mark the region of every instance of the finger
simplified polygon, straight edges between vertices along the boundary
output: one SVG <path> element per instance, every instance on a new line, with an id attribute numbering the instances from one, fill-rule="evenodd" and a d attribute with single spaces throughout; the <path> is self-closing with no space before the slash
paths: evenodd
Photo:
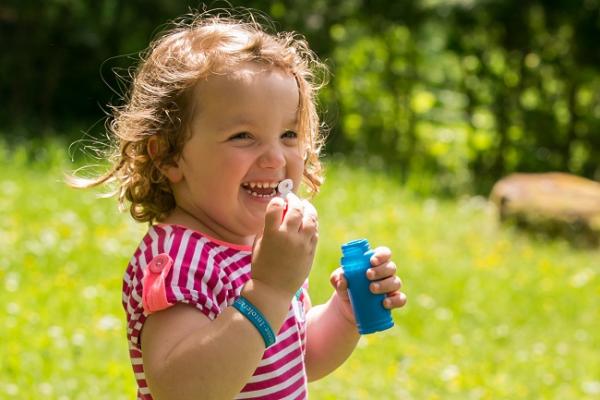
<path id="1" fill-rule="evenodd" d="M 397 267 L 393 260 L 385 263 L 368 269 L 366 273 L 367 273 L 367 278 L 371 280 L 378 280 L 383 279 L 390 276 L 396 275 L 397 271 Z"/>
<path id="2" fill-rule="evenodd" d="M 268 204 L 266 209 L 265 220 L 265 231 L 274 231 L 278 230 L 279 226 L 281 225 L 282 217 L 284 210 L 285 204 L 284 200 L 278 197 L 274 197 Z"/>
<path id="3" fill-rule="evenodd" d="M 388 309 L 399 308 L 404 306 L 407 302 L 407 297 L 404 293 L 400 292 L 395 292 L 390 294 L 389 294 L 383 302 L 384 307 Z"/>
<path id="4" fill-rule="evenodd" d="M 304 212 L 304 206 L 300 199 L 293 193 L 289 192 L 286 197 L 287 203 L 287 211 L 283 219 L 282 225 L 287 229 L 294 230 L 299 230 L 301 226 Z"/>
<path id="5" fill-rule="evenodd" d="M 381 264 L 390 260 L 392 252 L 389 248 L 384 246 L 380 246 L 375 249 L 373 255 L 370 260 L 371 261 L 371 265 L 376 266 Z"/>
<path id="6" fill-rule="evenodd" d="M 316 232 L 310 237 L 311 244 L 316 248 L 317 243 L 318 243 L 319 238 L 319 234 L 320 233 Z"/>
<path id="7" fill-rule="evenodd" d="M 389 293 L 397 291 L 402 287 L 402 283 L 399 277 L 393 276 L 385 279 L 373 282 L 369 285 L 370 289 L 374 294 L 378 294 Z"/>
<path id="8" fill-rule="evenodd" d="M 302 223 L 302 227 L 305 232 L 312 233 L 316 232 L 318 229 L 318 217 L 317 212 L 315 208 L 311 203 L 306 200 L 302 201 L 304 207 L 303 209 L 304 211 Z"/>

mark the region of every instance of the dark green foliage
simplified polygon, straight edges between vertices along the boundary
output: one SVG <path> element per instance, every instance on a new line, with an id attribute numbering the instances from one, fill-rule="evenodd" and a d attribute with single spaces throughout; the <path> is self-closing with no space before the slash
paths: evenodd
<path id="1" fill-rule="evenodd" d="M 600 180 L 600 17 L 599 0 L 508 1 L 494 0 L 418 1 L 344 0 L 213 2 L 206 7 L 249 6 L 273 17 L 276 30 L 295 30 L 305 35 L 313 48 L 331 66 L 332 78 L 320 101 L 331 132 L 327 152 L 342 153 L 397 173 L 402 181 L 411 185 L 427 176 L 434 181 L 426 187 L 442 192 L 486 191 L 496 179 L 512 171 L 562 170 Z M 0 61 L 0 89 L 4 106 L 0 111 L 0 126 L 5 136 L 39 136 L 49 132 L 69 132 L 85 130 L 100 136 L 106 104 L 118 104 L 127 86 L 128 71 L 135 66 L 137 55 L 166 22 L 194 8 L 203 7 L 201 3 L 163 0 L 135 1 L 106 0 L 97 2 L 51 0 L 40 2 L 12 0 L 0 6 L 0 39 L 4 56 Z"/>

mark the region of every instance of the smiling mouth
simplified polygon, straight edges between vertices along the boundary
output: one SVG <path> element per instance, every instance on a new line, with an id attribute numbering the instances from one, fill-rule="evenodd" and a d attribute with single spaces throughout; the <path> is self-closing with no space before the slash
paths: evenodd
<path id="1" fill-rule="evenodd" d="M 270 198 L 274 197 L 278 194 L 277 187 L 280 182 L 245 182 L 240 185 L 246 192 L 253 196 L 261 198 Z"/>

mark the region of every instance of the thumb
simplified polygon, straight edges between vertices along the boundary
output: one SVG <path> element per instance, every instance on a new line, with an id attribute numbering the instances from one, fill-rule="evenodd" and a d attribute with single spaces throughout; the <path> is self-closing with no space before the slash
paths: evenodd
<path id="1" fill-rule="evenodd" d="M 333 271 L 330 276 L 330 282 L 339 297 L 345 301 L 349 301 L 348 286 L 347 281 L 344 276 L 343 269 L 340 267 Z"/>
<path id="2" fill-rule="evenodd" d="M 332 272 L 330 276 L 330 282 L 334 289 L 339 292 L 344 293 L 345 293 L 348 287 L 347 282 L 344 275 L 343 270 L 342 268 L 338 268 Z"/>
<path id="3" fill-rule="evenodd" d="M 278 230 L 281 224 L 283 218 L 283 214 L 285 206 L 285 202 L 282 198 L 278 197 L 274 197 L 268 204 L 266 209 L 265 220 L 265 225 L 264 230 L 265 232 Z"/>
<path id="4" fill-rule="evenodd" d="M 251 254 L 253 259 L 255 255 L 255 249 L 258 247 L 260 247 L 260 244 L 262 240 L 262 233 L 258 235 L 257 235 L 254 240 L 253 242 Z"/>

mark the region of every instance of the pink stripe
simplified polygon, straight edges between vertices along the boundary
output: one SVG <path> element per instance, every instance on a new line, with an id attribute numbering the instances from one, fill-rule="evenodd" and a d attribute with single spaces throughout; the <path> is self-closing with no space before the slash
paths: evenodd
<path id="1" fill-rule="evenodd" d="M 294 340 L 298 338 L 298 331 L 296 326 L 294 322 L 289 323 L 289 318 L 280 329 L 277 334 L 277 338 L 283 336 L 286 332 L 293 329 L 296 333 L 293 333 L 282 341 L 277 343 L 273 346 L 268 349 L 267 352 L 268 353 L 272 351 L 277 352 L 279 348 L 290 343 L 290 340 Z M 294 317 L 289 317 L 292 318 Z"/>
<path id="2" fill-rule="evenodd" d="M 283 364 L 287 364 L 287 362 L 295 357 L 300 357 L 302 354 L 300 347 L 297 344 L 297 338 L 292 338 L 295 339 L 290 345 L 296 345 L 294 350 L 279 360 L 273 362 L 273 363 L 265 365 L 259 367 L 254 371 L 254 375 L 258 375 L 267 373 L 272 372 L 280 368 Z M 289 346 L 281 347 L 281 348 L 274 352 L 270 352 L 266 358 L 273 356 L 279 353 Z"/>
<path id="3" fill-rule="evenodd" d="M 288 364 L 302 357 L 302 353 L 299 348 L 295 348 L 295 349 L 285 356 L 271 364 L 266 365 L 258 368 L 254 371 L 253 375 L 255 376 L 268 373 L 275 372 L 283 367 Z"/>
<path id="4" fill-rule="evenodd" d="M 138 358 L 142 357 L 142 352 L 137 349 L 134 348 L 130 348 L 129 351 L 130 357 L 134 358 Z"/>
<path id="5" fill-rule="evenodd" d="M 289 395 L 295 391 L 299 388 L 306 385 L 305 384 L 304 375 L 295 381 L 285 388 L 275 392 L 266 394 L 256 398 L 267 400 L 278 400 L 283 398 Z M 300 396 L 301 400 L 307 398 L 305 389 L 302 396 Z M 245 388 L 242 392 L 246 392 Z"/>
<path id="6" fill-rule="evenodd" d="M 279 391 L 264 397 L 266 399 L 280 399 L 284 397 L 289 395 L 294 392 L 299 388 L 306 385 L 305 380 L 305 376 L 303 375 L 288 387 Z M 304 395 L 300 398 L 306 398 L 306 392 L 304 391 Z"/>
<path id="7" fill-rule="evenodd" d="M 225 251 L 221 252 L 223 259 L 224 261 L 224 259 L 232 257 L 237 256 L 241 253 L 246 253 L 247 257 L 251 257 L 251 248 L 248 248 L 248 250 L 242 250 L 244 251 L 237 250 L 227 246 L 225 246 Z"/>
<path id="8" fill-rule="evenodd" d="M 306 400 L 308 397 L 306 391 L 307 390 L 302 390 L 294 400 Z"/>
<path id="9" fill-rule="evenodd" d="M 136 364 L 132 366 L 135 373 L 144 373 L 143 364 Z"/>
<path id="10" fill-rule="evenodd" d="M 138 390 L 138 398 L 141 400 L 153 400 L 151 396 L 152 395 L 145 395 L 141 394 Z M 144 380 L 144 384 L 139 384 L 139 380 L 138 382 L 139 386 L 145 388 L 147 387 Z"/>
<path id="11" fill-rule="evenodd" d="M 283 333 L 291 328 L 296 328 L 297 326 L 295 321 L 295 315 L 293 314 L 288 314 L 287 318 L 282 325 L 277 334 L 278 336 L 283 334 Z"/>
<path id="12" fill-rule="evenodd" d="M 242 391 L 246 392 L 249 391 L 253 391 L 265 389 L 276 385 L 291 378 L 303 369 L 302 362 L 298 362 L 295 366 L 290 369 L 282 374 L 277 375 L 269 379 L 262 381 L 250 383 L 245 386 Z M 283 368 L 283 365 L 279 366 Z"/>
<path id="13" fill-rule="evenodd" d="M 208 288 L 215 288 L 219 281 L 218 268 L 215 258 L 217 257 L 213 256 L 211 257 L 210 253 L 214 251 L 216 247 L 214 244 L 207 243 L 204 247 L 201 257 L 203 261 L 203 265 L 207 266 L 211 263 L 212 272 L 210 270 L 210 276 L 208 270 L 203 271 L 204 273 L 201 279 L 196 280 L 197 286 L 197 290 L 201 292 L 201 280 L 203 280 Z M 218 293 L 213 293 L 214 296 Z"/>
<path id="14" fill-rule="evenodd" d="M 233 281 L 232 282 L 232 286 L 235 288 L 239 288 L 248 281 L 249 277 L 249 274 L 242 274 L 239 278 Z"/>
<path id="15" fill-rule="evenodd" d="M 215 272 L 208 283 L 209 287 L 216 285 L 219 280 L 222 282 L 223 286 L 221 291 L 215 295 L 220 308 L 227 306 L 228 297 L 235 296 L 235 291 L 231 289 L 235 287 L 229 279 L 230 275 L 240 269 L 243 264 L 240 264 L 240 260 L 235 263 L 230 265 L 224 269 L 215 269 Z M 232 253 L 232 249 L 224 249 L 215 254 L 214 261 L 215 265 L 220 265 L 224 260 L 234 256 L 234 255 L 240 253 L 236 251 Z M 236 269 L 231 268 L 232 265 L 237 265 Z M 219 270 L 220 274 L 215 273 Z"/>
<path id="16" fill-rule="evenodd" d="M 161 229 L 154 229 L 154 231 L 157 237 L 153 242 L 157 243 L 156 244 L 157 249 L 157 253 L 150 252 L 150 258 L 146 260 L 148 264 L 149 263 L 153 257 L 159 254 L 164 252 L 164 239 L 166 235 L 166 234 L 165 230 Z M 151 249 L 151 246 L 150 245 L 147 247 Z"/>

